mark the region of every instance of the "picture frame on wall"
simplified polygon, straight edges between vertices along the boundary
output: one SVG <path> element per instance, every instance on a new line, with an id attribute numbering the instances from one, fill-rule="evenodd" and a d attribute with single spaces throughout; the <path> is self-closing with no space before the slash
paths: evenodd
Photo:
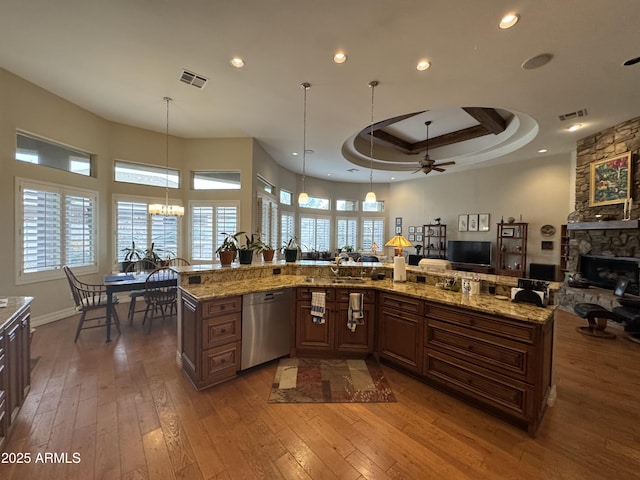
<path id="1" fill-rule="evenodd" d="M 489 231 L 490 227 L 489 213 L 485 213 L 483 214 L 479 214 L 478 219 L 478 231 L 483 232 Z"/>
<path id="2" fill-rule="evenodd" d="M 395 219 L 395 223 L 396 227 L 401 226 L 402 226 L 402 217 L 396 217 Z"/>
<path id="3" fill-rule="evenodd" d="M 541 249 L 544 250 L 553 250 L 553 241 L 541 241 Z"/>
<path id="4" fill-rule="evenodd" d="M 416 233 L 421 234 L 423 233 L 423 226 L 417 226 L 416 229 Z"/>
<path id="5" fill-rule="evenodd" d="M 415 235 L 411 233 L 408 236 L 408 240 L 412 242 L 415 241 Z"/>
<path id="6" fill-rule="evenodd" d="M 421 234 L 417 234 L 419 235 L 416 235 L 416 241 L 418 242 L 422 242 L 423 240 L 423 236 Z"/>
<path id="7" fill-rule="evenodd" d="M 396 225 L 395 230 L 395 234 L 398 234 L 396 235 L 402 234 L 402 226 L 400 226 Z"/>
<path id="8" fill-rule="evenodd" d="M 410 226 L 408 227 L 408 231 L 411 235 L 411 233 L 415 233 L 415 226 Z"/>
<path id="9" fill-rule="evenodd" d="M 592 162 L 590 166 L 589 201 L 589 206 L 606 205 L 623 203 L 630 197 L 632 172 L 631 171 L 631 152 L 627 152 L 612 158 L 605 159 Z"/>
<path id="10" fill-rule="evenodd" d="M 468 229 L 468 215 L 466 214 L 462 214 L 458 216 L 458 231 L 461 232 L 466 232 Z"/>
<path id="11" fill-rule="evenodd" d="M 478 232 L 478 221 L 479 215 L 477 214 L 469 214 L 468 217 L 468 231 Z"/>

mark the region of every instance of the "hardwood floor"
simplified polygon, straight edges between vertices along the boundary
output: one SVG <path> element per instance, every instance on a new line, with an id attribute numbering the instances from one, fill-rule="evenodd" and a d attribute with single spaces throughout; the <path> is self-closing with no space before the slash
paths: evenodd
<path id="1" fill-rule="evenodd" d="M 640 345 L 619 336 L 615 341 L 582 336 L 574 330 L 584 320 L 558 311 L 555 358 L 556 404 L 547 411 L 536 440 L 509 424 L 481 412 L 388 367 L 382 367 L 399 402 L 384 404 L 347 404 L 287 405 L 266 403 L 275 370 L 274 362 L 204 392 L 197 392 L 175 364 L 175 321 L 156 322 L 151 335 L 144 334 L 138 320 L 133 327 L 123 324 L 123 333 L 106 345 L 103 330 L 83 330 L 77 344 L 73 344 L 75 317 L 38 328 L 32 342 L 32 357 L 40 357 L 32 375 L 32 387 L 4 452 L 30 452 L 31 464 L 0 464 L 0 479 L 258 479 L 617 479 L 639 478 L 640 461 Z M 79 463 L 39 463 L 37 456 L 50 452 L 67 455 L 70 462 L 77 451 Z"/>

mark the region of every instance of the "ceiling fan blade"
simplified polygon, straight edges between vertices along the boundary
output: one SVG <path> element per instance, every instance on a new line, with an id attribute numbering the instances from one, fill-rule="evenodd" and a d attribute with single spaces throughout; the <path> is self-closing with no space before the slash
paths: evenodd
<path id="1" fill-rule="evenodd" d="M 434 167 L 431 169 L 439 172 L 444 172 L 445 170 L 445 169 L 437 167 Z"/>
<path id="2" fill-rule="evenodd" d="M 448 161 L 450 162 L 437 163 L 433 166 L 439 167 L 451 165 L 454 165 L 455 163 L 455 161 Z"/>
<path id="3" fill-rule="evenodd" d="M 418 169 L 412 172 L 412 174 L 414 174 L 421 171 L 423 169 L 419 168 Z"/>

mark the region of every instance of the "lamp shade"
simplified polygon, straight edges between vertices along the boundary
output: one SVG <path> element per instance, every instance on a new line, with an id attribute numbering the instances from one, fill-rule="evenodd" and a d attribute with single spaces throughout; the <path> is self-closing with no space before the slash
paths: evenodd
<path id="1" fill-rule="evenodd" d="M 302 205 L 306 205 L 309 201 L 309 198 L 307 193 L 305 192 L 301 192 L 299 195 L 298 200 L 298 204 Z"/>
<path id="2" fill-rule="evenodd" d="M 366 194 L 365 203 L 375 203 L 377 202 L 377 198 L 375 192 L 371 191 L 370 191 Z"/>
<path id="3" fill-rule="evenodd" d="M 385 246 L 390 247 L 402 248 L 403 247 L 409 247 L 413 245 L 402 235 L 396 235 L 386 243 Z"/>

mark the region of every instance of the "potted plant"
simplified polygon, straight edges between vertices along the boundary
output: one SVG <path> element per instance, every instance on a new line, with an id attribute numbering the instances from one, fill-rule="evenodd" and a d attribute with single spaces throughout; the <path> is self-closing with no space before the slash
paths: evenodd
<path id="1" fill-rule="evenodd" d="M 256 234 L 251 234 L 251 236 L 244 234 L 245 241 L 238 246 L 238 252 L 239 260 L 240 264 L 251 264 L 253 259 L 253 252 L 260 249 L 260 243 Z M 240 235 L 245 232 L 239 232 L 236 234 L 236 238 Z"/>
<path id="2" fill-rule="evenodd" d="M 298 257 L 299 247 L 295 237 L 291 237 L 288 242 L 284 244 L 282 250 L 285 255 L 285 262 L 295 262 Z"/>
<path id="3" fill-rule="evenodd" d="M 258 246 L 257 251 L 261 252 L 263 257 L 263 262 L 272 262 L 275 254 L 275 249 L 269 244 L 263 241 L 259 233 L 257 241 Z"/>
<path id="4" fill-rule="evenodd" d="M 136 241 L 132 241 L 131 247 L 125 247 L 120 251 L 125 252 L 125 254 L 121 263 L 121 271 L 125 273 L 130 264 L 138 260 L 142 259 L 144 255 L 144 251 L 136 247 L 135 242 Z"/>
<path id="5" fill-rule="evenodd" d="M 219 234 L 224 236 L 224 239 L 221 245 L 215 250 L 220 259 L 221 266 L 229 266 L 234 260 L 238 249 L 238 245 L 237 236 L 244 232 L 239 232 L 235 234 L 223 233 Z"/>
<path id="6" fill-rule="evenodd" d="M 145 267 L 145 270 L 152 270 L 161 264 L 161 256 L 157 253 L 161 251 L 160 249 L 156 250 L 155 247 L 155 243 L 152 242 L 150 246 L 144 251 L 144 256 L 141 260 L 149 262 Z"/>

